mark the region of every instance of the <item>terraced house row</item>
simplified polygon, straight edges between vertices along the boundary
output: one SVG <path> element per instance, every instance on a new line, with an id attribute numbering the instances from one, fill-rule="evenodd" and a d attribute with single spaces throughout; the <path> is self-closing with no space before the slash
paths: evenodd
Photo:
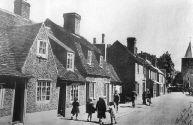
<path id="1" fill-rule="evenodd" d="M 127 38 L 128 46 L 126 47 L 117 41 L 112 45 L 107 46 L 105 43 L 105 35 L 102 33 L 102 43 L 97 44 L 96 41 L 92 44 L 79 34 L 81 16 L 76 13 L 66 13 L 63 15 L 64 25 L 60 26 L 48 19 L 41 23 L 36 23 L 29 19 L 30 13 L 30 4 L 23 0 L 15 0 L 14 5 L 14 13 L 9 12 L 0 8 L 0 93 L 0 124 L 12 124 L 19 123 L 23 124 L 38 123 L 42 121 L 47 121 L 57 119 L 57 117 L 66 116 L 66 110 L 71 107 L 74 97 L 77 97 L 81 105 L 85 105 L 89 97 L 94 97 L 97 101 L 102 95 L 107 103 L 114 100 L 113 99 L 114 90 L 117 89 L 120 94 L 121 92 L 121 101 L 125 103 L 130 95 L 130 93 L 133 89 L 137 91 L 140 97 L 143 91 L 150 90 L 153 96 L 157 96 L 164 93 L 165 74 L 156 67 L 156 61 L 152 62 L 148 61 L 146 53 L 137 54 L 136 47 L 135 48 L 136 38 Z"/>

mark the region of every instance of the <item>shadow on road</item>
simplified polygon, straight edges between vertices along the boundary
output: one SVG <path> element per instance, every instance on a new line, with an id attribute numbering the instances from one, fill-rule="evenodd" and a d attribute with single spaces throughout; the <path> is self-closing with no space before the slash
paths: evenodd
<path id="1" fill-rule="evenodd" d="M 129 108 L 127 107 L 132 108 L 133 108 L 133 106 L 119 106 L 122 108 Z"/>
<path id="2" fill-rule="evenodd" d="M 185 94 L 187 96 L 191 96 L 193 95 Z"/>

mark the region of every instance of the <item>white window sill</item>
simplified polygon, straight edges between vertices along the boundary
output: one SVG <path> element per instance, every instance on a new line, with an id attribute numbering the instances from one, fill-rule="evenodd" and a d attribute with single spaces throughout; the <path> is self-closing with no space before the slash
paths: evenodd
<path id="1" fill-rule="evenodd" d="M 49 100 L 45 101 L 36 101 L 37 104 L 46 104 L 52 102 Z"/>
<path id="2" fill-rule="evenodd" d="M 49 58 L 45 55 L 37 55 L 38 58 L 47 59 Z"/>
<path id="3" fill-rule="evenodd" d="M 68 69 L 66 70 L 74 72 L 74 70 L 72 69 Z"/>

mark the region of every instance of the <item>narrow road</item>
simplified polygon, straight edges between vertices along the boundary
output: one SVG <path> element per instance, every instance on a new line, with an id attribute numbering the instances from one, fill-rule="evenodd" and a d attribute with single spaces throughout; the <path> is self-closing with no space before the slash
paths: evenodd
<path id="1" fill-rule="evenodd" d="M 146 106 L 142 108 L 139 107 L 141 107 L 140 105 L 136 106 L 136 110 L 135 111 L 121 117 L 117 119 L 118 123 L 118 125 L 171 125 L 175 124 L 176 119 L 182 112 L 184 108 L 188 109 L 190 106 L 190 104 L 193 104 L 193 96 L 189 96 L 188 93 L 184 94 L 179 92 L 175 92 L 173 93 L 164 95 L 152 99 L 153 101 L 151 106 Z"/>

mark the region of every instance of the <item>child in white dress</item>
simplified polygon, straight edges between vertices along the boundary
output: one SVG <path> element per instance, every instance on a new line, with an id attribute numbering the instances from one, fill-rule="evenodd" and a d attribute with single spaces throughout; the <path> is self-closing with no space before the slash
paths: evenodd
<path id="1" fill-rule="evenodd" d="M 116 120 L 115 113 L 116 113 L 115 109 L 115 105 L 114 102 L 110 102 L 109 105 L 109 111 L 111 119 L 111 124 L 113 124 L 113 118 L 115 122 L 115 125 L 117 123 Z"/>

